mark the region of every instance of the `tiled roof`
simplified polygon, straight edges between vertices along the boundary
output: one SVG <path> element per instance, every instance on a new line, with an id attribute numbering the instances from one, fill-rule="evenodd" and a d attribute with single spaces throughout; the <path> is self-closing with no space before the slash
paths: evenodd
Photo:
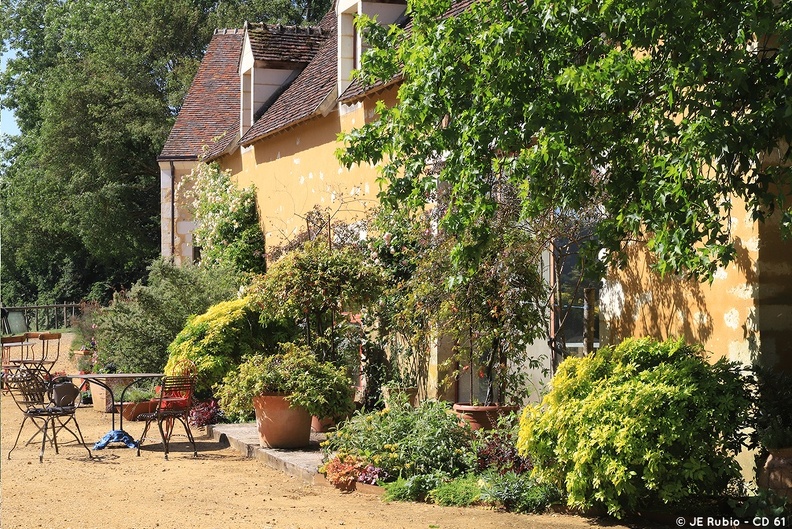
<path id="1" fill-rule="evenodd" d="M 326 39 L 310 62 L 292 83 L 262 115 L 240 141 L 240 145 L 248 145 L 265 136 L 314 116 L 320 109 L 321 104 L 335 91 L 337 83 L 337 61 L 336 16 L 332 9 L 319 24 Z"/>
<path id="2" fill-rule="evenodd" d="M 320 27 L 306 27 L 263 24 L 249 25 L 248 33 L 252 51 L 255 61 L 260 61 L 276 67 L 280 65 L 297 65 L 303 67 L 307 65 L 327 38 L 328 34 Z"/>
<path id="3" fill-rule="evenodd" d="M 228 146 L 236 140 L 239 127 L 240 84 L 237 66 L 243 43 L 243 30 L 217 30 L 213 36 L 163 149 L 159 157 L 160 160 L 177 159 L 198 159 L 204 155 L 203 148 L 208 145 L 208 150 L 205 154 L 210 159 L 225 151 Z"/>

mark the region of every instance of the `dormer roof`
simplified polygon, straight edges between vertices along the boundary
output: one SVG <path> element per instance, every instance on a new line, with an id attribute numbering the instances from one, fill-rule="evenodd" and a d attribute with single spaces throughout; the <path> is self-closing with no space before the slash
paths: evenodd
<path id="1" fill-rule="evenodd" d="M 332 9 L 320 23 L 325 39 L 318 51 L 306 67 L 260 117 L 239 142 L 244 146 L 249 145 L 265 136 L 294 125 L 321 113 L 325 108 L 325 103 L 330 99 L 335 104 L 336 92 L 337 67 L 336 16 Z"/>
<path id="2" fill-rule="evenodd" d="M 216 30 L 208 46 L 204 57 L 158 160 L 197 160 L 206 157 L 210 159 L 217 156 L 231 146 L 238 139 L 240 93 L 237 66 L 243 43 L 243 31 L 238 29 Z"/>
<path id="3" fill-rule="evenodd" d="M 328 38 L 328 33 L 320 26 L 303 27 L 266 24 L 249 24 L 248 29 L 248 36 L 254 59 L 258 66 L 268 68 L 285 68 L 305 67 L 313 58 L 321 46 Z"/>

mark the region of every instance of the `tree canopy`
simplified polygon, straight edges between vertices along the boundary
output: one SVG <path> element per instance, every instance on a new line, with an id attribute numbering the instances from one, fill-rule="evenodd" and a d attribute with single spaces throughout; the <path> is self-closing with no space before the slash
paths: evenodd
<path id="1" fill-rule="evenodd" d="M 294 24 L 323 16 L 327 0 L 292 2 L 288 0 L 144 0 L 133 2 L 110 0 L 12 0 L 0 6 L 0 45 L 14 51 L 0 77 L 0 103 L 15 112 L 21 134 L 0 139 L 0 213 L 2 220 L 3 302 L 64 301 L 85 298 L 106 299 L 113 288 L 132 286 L 159 251 L 159 171 L 156 161 L 215 27 L 241 27 L 245 20 Z"/>
<path id="2" fill-rule="evenodd" d="M 684 272 L 704 280 L 735 255 L 730 219 L 738 198 L 759 221 L 780 209 L 783 225 L 788 229 L 792 217 L 786 196 L 791 175 L 788 143 L 792 136 L 792 2 L 767 0 L 646 2 L 634 0 L 480 0 L 451 17 L 452 0 L 408 0 L 409 25 L 382 27 L 364 16 L 358 23 L 371 46 L 362 59 L 360 78 L 365 84 L 401 79 L 395 107 L 378 106 L 379 119 L 345 135 L 340 158 L 347 165 L 361 162 L 380 163 L 384 202 L 395 207 L 423 207 L 442 191 L 449 198 L 440 226 L 462 236 L 454 252 L 459 264 L 480 254 L 489 235 L 488 221 L 499 207 L 498 189 L 506 182 L 518 188 L 524 221 L 541 226 L 550 217 L 574 218 L 581 211 L 597 211 L 593 250 L 616 262 L 630 240 L 644 241 L 656 256 L 659 273 Z"/>

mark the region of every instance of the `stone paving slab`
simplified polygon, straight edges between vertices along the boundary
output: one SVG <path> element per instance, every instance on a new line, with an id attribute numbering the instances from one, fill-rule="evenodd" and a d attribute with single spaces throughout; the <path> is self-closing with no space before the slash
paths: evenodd
<path id="1" fill-rule="evenodd" d="M 260 447 L 256 423 L 242 423 L 240 424 L 219 424 L 207 426 L 207 431 L 212 438 L 221 443 L 229 445 L 244 456 L 262 461 L 272 468 L 279 470 L 313 484 L 327 484 L 326 479 L 317 472 L 323 458 L 318 444 L 326 438 L 325 434 L 312 432 L 310 446 L 300 449 L 277 449 Z"/>

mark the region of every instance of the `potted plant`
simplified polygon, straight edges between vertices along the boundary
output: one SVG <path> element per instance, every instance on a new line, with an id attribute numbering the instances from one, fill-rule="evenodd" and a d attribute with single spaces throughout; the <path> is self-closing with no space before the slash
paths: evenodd
<path id="1" fill-rule="evenodd" d="M 546 297 L 546 286 L 537 263 L 530 257 L 537 255 L 536 241 L 511 218 L 494 218 L 489 228 L 493 235 L 486 247 L 482 248 L 464 276 L 454 274 L 458 269 L 450 259 L 457 240 L 452 236 L 440 234 L 434 246 L 424 251 L 413 275 L 400 289 L 403 293 L 401 311 L 393 318 L 397 324 L 402 321 L 418 325 L 418 333 L 427 342 L 443 337 L 454 342 L 454 354 L 443 366 L 447 374 L 444 382 L 446 386 L 456 386 L 457 403 L 455 409 L 461 418 L 472 422 L 473 427 L 491 427 L 488 417 L 496 420 L 505 405 L 510 411 L 523 404 L 528 392 L 528 369 L 539 368 L 539 359 L 530 357 L 527 349 L 530 343 L 542 334 L 544 323 L 541 300 Z"/>
<path id="2" fill-rule="evenodd" d="M 792 499 L 792 405 L 792 374 L 765 367 L 755 367 L 758 394 L 757 399 L 756 432 L 759 444 L 768 454 L 765 463 L 758 476 L 758 485 L 763 488 L 770 489 L 780 495 Z"/>
<path id="3" fill-rule="evenodd" d="M 281 352 L 274 355 L 251 355 L 240 365 L 238 371 L 229 374 L 217 389 L 220 404 L 226 414 L 232 417 L 242 417 L 250 415 L 252 409 L 255 413 L 261 446 L 275 448 L 295 448 L 308 445 L 310 440 L 311 416 L 341 418 L 349 414 L 353 408 L 353 396 L 352 381 L 344 368 L 340 368 L 329 362 L 320 362 L 311 353 L 309 348 L 291 343 L 281 344 Z"/>
<path id="4" fill-rule="evenodd" d="M 133 387 L 128 388 L 121 396 L 122 400 L 119 404 L 120 411 L 126 421 L 136 420 L 140 414 L 153 412 L 156 408 L 157 404 L 155 397 L 155 390 L 151 387 Z"/>

